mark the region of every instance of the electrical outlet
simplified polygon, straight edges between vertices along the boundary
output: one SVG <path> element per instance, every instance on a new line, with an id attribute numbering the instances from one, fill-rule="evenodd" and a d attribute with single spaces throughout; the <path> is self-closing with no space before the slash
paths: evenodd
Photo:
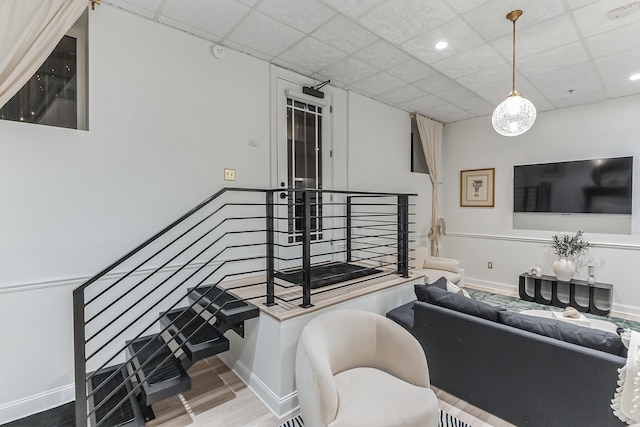
<path id="1" fill-rule="evenodd" d="M 231 169 L 225 168 L 224 171 L 224 180 L 229 181 L 235 181 L 235 169 Z"/>
<path id="2" fill-rule="evenodd" d="M 488 270 L 489 269 L 492 269 L 493 268 L 493 264 L 490 260 L 487 265 Z"/>

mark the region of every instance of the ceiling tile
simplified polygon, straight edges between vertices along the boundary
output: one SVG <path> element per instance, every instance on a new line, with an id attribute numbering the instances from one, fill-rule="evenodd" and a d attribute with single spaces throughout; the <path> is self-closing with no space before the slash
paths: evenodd
<path id="1" fill-rule="evenodd" d="M 503 85 L 507 94 L 510 90 L 512 78 L 512 68 L 511 64 L 504 63 L 496 67 L 484 69 L 476 73 L 457 79 L 458 83 L 471 90 L 476 91 Z"/>
<path id="2" fill-rule="evenodd" d="M 475 8 L 488 2 L 490 0 L 448 0 L 448 4 L 455 10 L 459 13 L 463 13 L 471 10 Z"/>
<path id="3" fill-rule="evenodd" d="M 471 91 L 457 84 L 452 87 L 442 91 L 438 91 L 437 94 L 438 97 L 452 104 L 456 104 L 467 99 L 471 99 L 477 96 Z"/>
<path id="4" fill-rule="evenodd" d="M 434 68 L 450 78 L 455 79 L 468 75 L 476 73 L 486 68 L 491 68 L 505 63 L 504 58 L 497 53 L 495 49 L 488 45 L 484 45 L 474 49 L 461 53 L 433 64 Z"/>
<path id="5" fill-rule="evenodd" d="M 516 61 L 518 71 L 527 76 L 539 74 L 567 67 L 576 64 L 586 62 L 589 58 L 581 42 L 575 42 L 568 45 L 538 53 Z"/>
<path id="6" fill-rule="evenodd" d="M 405 81 L 411 83 L 436 74 L 437 72 L 432 68 L 420 61 L 415 59 L 412 59 L 407 62 L 398 65 L 386 71 Z"/>
<path id="7" fill-rule="evenodd" d="M 326 4 L 343 13 L 348 16 L 355 18 L 360 16 L 371 9 L 383 0 L 323 0 Z"/>
<path id="8" fill-rule="evenodd" d="M 408 61 L 411 57 L 401 49 L 381 39 L 356 53 L 354 56 L 382 70 L 385 70 L 401 63 Z"/>
<path id="9" fill-rule="evenodd" d="M 298 41 L 303 38 L 304 34 L 261 13 L 257 12 L 253 12 L 236 28 L 228 35 L 228 39 L 230 40 L 252 48 L 267 55 L 275 56 L 290 47 Z"/>
<path id="10" fill-rule="evenodd" d="M 599 72 L 602 76 L 611 77 L 615 80 L 620 79 L 628 79 L 633 74 L 640 73 L 640 48 L 635 49 L 616 54 L 594 60 L 596 66 Z M 629 58 L 635 58 L 635 61 L 629 61 Z"/>
<path id="11" fill-rule="evenodd" d="M 577 41 L 579 37 L 569 15 L 564 14 L 527 29 L 517 32 L 516 37 L 516 63 L 523 58 Z M 512 35 L 509 35 L 492 42 L 492 45 L 507 58 L 511 61 L 513 45 Z"/>
<path id="12" fill-rule="evenodd" d="M 591 79 L 582 79 L 574 81 L 571 86 L 572 92 L 567 91 L 566 87 L 560 86 L 553 88 L 547 88 L 542 91 L 545 97 L 557 107 L 560 108 L 602 101 L 608 99 L 608 95 L 602 87 L 598 79 L 593 78 Z"/>
<path id="13" fill-rule="evenodd" d="M 167 0 L 158 19 L 161 22 L 165 22 L 170 23 L 170 20 L 185 24 L 192 28 L 221 37 L 223 37 L 241 20 L 250 9 L 248 7 L 234 1 L 222 0 L 193 0 L 186 2 L 179 0 Z"/>
<path id="14" fill-rule="evenodd" d="M 293 63 L 286 61 L 279 57 L 274 59 L 270 62 L 283 68 L 294 71 L 300 74 L 309 76 L 309 75 L 313 74 L 313 70 L 303 68 L 299 63 Z"/>
<path id="15" fill-rule="evenodd" d="M 243 4 L 248 5 L 246 6 L 252 7 L 256 4 L 258 0 L 236 0 Z"/>
<path id="16" fill-rule="evenodd" d="M 637 22 L 640 22 L 640 13 L 636 12 L 622 18 L 610 20 L 608 11 L 624 6 L 633 2 L 630 0 L 600 0 L 582 8 L 575 10 L 573 13 L 579 29 L 584 37 L 588 37 L 605 32 Z"/>
<path id="17" fill-rule="evenodd" d="M 597 58 L 619 53 L 631 49 L 640 48 L 640 23 L 634 23 L 629 25 L 590 37 L 585 40 L 592 57 Z"/>
<path id="18" fill-rule="evenodd" d="M 328 22 L 315 31 L 312 36 L 336 48 L 348 53 L 353 53 L 378 40 L 378 37 L 343 16 L 338 16 Z"/>
<path id="19" fill-rule="evenodd" d="M 346 57 L 345 53 L 311 37 L 307 37 L 298 43 L 278 56 L 278 58 L 292 64 L 297 64 L 302 68 L 316 72 Z"/>
<path id="20" fill-rule="evenodd" d="M 444 123 L 449 123 L 462 120 L 473 118 L 474 116 L 470 113 L 461 109 L 454 105 L 449 104 L 445 104 L 420 112 L 427 116 Z"/>
<path id="21" fill-rule="evenodd" d="M 452 80 L 441 74 L 437 74 L 430 77 L 418 81 L 413 83 L 416 86 L 432 94 L 440 92 L 457 86 L 457 83 Z"/>
<path id="22" fill-rule="evenodd" d="M 363 25 L 386 40 L 399 44 L 419 34 L 442 24 L 455 17 L 454 13 L 440 0 L 421 1 L 401 0 L 389 0 L 372 10 L 359 20 Z"/>
<path id="23" fill-rule="evenodd" d="M 434 95 L 430 95 L 423 97 L 419 98 L 406 102 L 400 104 L 402 107 L 410 111 L 423 111 L 439 106 L 446 104 L 446 101 L 439 98 Z"/>
<path id="24" fill-rule="evenodd" d="M 571 9 L 575 9 L 586 6 L 587 5 L 600 0 L 568 0 L 568 3 Z"/>
<path id="25" fill-rule="evenodd" d="M 456 103 L 459 107 L 467 111 L 477 117 L 488 115 L 492 114 L 495 108 L 495 106 L 483 98 L 479 97 L 474 94 L 474 96 L 465 100 L 461 102 Z M 442 94 L 437 95 L 442 97 Z"/>
<path id="26" fill-rule="evenodd" d="M 404 85 L 404 86 L 376 96 L 376 98 L 392 105 L 404 103 L 414 99 L 420 98 L 428 95 L 429 94 L 413 85 Z"/>
<path id="27" fill-rule="evenodd" d="M 104 3 L 109 4 L 148 18 L 153 19 L 157 13 L 158 9 L 162 4 L 164 0 L 105 0 Z"/>
<path id="28" fill-rule="evenodd" d="M 256 50 L 252 48 L 232 41 L 227 39 L 224 43 L 224 47 L 225 46 L 238 51 L 266 61 L 271 61 L 274 55 L 268 55 L 262 52 Z"/>
<path id="29" fill-rule="evenodd" d="M 548 72 L 529 77 L 528 80 L 537 87 L 542 88 L 543 94 L 545 90 L 564 91 L 566 92 L 576 88 L 576 85 L 581 81 L 590 81 L 594 90 L 602 89 L 601 85 L 590 61 L 584 63 L 578 64 L 562 69 Z"/>
<path id="30" fill-rule="evenodd" d="M 351 85 L 353 89 L 371 96 L 390 91 L 406 85 L 405 82 L 387 73 L 383 72 L 357 82 Z"/>
<path id="31" fill-rule="evenodd" d="M 513 24 L 506 18 L 508 12 L 518 9 L 523 10 L 523 15 L 517 20 L 517 32 L 534 25 L 566 12 L 563 2 L 558 0 L 492 0 L 468 12 L 463 15 L 466 21 L 479 32 L 484 39 L 490 41 L 512 33 Z"/>
<path id="32" fill-rule="evenodd" d="M 291 7 L 291 0 L 270 0 L 260 3 L 257 9 L 269 16 L 281 22 L 291 26 L 302 32 L 308 34 L 334 16 L 337 13 L 332 9 L 316 0 L 304 0 L 304 7 Z"/>
<path id="33" fill-rule="evenodd" d="M 404 43 L 402 47 L 415 56 L 427 63 L 431 63 L 470 49 L 478 46 L 484 43 L 481 37 L 465 23 L 461 20 L 455 19 L 433 30 L 420 35 Z M 447 41 L 449 45 L 446 49 L 440 50 L 435 49 L 435 44 L 440 41 Z"/>
<path id="34" fill-rule="evenodd" d="M 320 71 L 320 75 L 324 76 L 332 80 L 338 81 L 348 85 L 371 76 L 379 72 L 376 68 L 353 57 L 348 57 Z"/>

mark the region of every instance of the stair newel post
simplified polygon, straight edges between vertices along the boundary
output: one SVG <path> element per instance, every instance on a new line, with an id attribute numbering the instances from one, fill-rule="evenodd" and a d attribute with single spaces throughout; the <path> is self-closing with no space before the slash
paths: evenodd
<path id="1" fill-rule="evenodd" d="M 300 307 L 307 308 L 312 307 L 311 300 L 311 219 L 311 196 L 312 192 L 307 190 L 302 190 L 303 197 L 302 222 L 303 226 L 302 241 L 303 283 L 303 301 Z"/>
<path id="2" fill-rule="evenodd" d="M 73 290 L 73 326 L 74 348 L 74 371 L 75 393 L 75 422 L 77 427 L 87 427 L 87 405 L 86 382 L 86 361 L 85 338 L 85 323 L 84 286 Z"/>
<path id="3" fill-rule="evenodd" d="M 401 276 L 405 278 L 409 277 L 408 272 L 409 233 L 408 220 L 408 195 L 397 195 L 398 203 L 397 209 L 398 215 L 398 224 L 397 228 L 398 234 L 397 243 L 398 247 L 397 250 L 398 254 L 397 259 L 397 271 Z"/>
<path id="4" fill-rule="evenodd" d="M 275 267 L 274 258 L 274 205 L 273 200 L 274 196 L 274 192 L 268 190 L 266 193 L 266 270 L 266 277 L 267 297 L 266 306 L 271 306 L 275 305 L 274 296 L 274 271 Z"/>
<path id="5" fill-rule="evenodd" d="M 352 196 L 347 196 L 346 211 L 346 260 L 349 264 L 352 260 L 352 216 Z"/>

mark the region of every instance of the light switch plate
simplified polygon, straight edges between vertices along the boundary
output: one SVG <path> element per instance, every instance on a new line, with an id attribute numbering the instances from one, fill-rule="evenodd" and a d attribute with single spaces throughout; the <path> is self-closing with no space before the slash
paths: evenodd
<path id="1" fill-rule="evenodd" d="M 235 169 L 224 168 L 224 180 L 229 181 L 235 181 Z"/>

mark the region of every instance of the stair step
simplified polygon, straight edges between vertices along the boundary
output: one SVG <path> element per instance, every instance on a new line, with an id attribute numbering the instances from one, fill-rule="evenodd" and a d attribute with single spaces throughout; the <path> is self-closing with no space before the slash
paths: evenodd
<path id="1" fill-rule="evenodd" d="M 217 330 L 195 311 L 191 309 L 176 309 L 165 313 L 160 317 L 160 322 L 163 328 L 168 327 L 167 331 L 172 338 L 180 345 L 184 344 L 181 348 L 190 361 L 194 362 L 229 350 L 229 341 Z"/>
<path id="2" fill-rule="evenodd" d="M 127 343 L 127 350 L 132 357 L 130 369 L 136 370 L 149 360 L 147 364 L 136 373 L 143 393 L 143 400 L 146 406 L 150 406 L 155 403 L 188 390 L 191 388 L 191 379 L 159 334 L 136 339 Z M 142 349 L 148 342 L 149 344 L 146 348 Z"/>
<path id="3" fill-rule="evenodd" d="M 136 399 L 135 392 L 130 395 L 112 414 L 105 418 L 110 411 L 131 392 L 133 388 L 124 365 L 119 365 L 112 367 L 106 368 L 94 373 L 89 374 L 88 389 L 89 395 L 95 390 L 97 392 L 89 397 L 88 406 L 91 413 L 90 418 L 90 425 L 95 426 L 100 421 L 102 426 L 115 427 L 125 426 L 130 427 L 141 427 L 145 425 L 145 421 Z M 119 390 L 94 412 L 94 408 L 99 405 L 110 393 L 123 384 L 125 384 Z M 116 375 L 101 386 L 100 386 L 114 371 L 119 371 Z"/>
<path id="4" fill-rule="evenodd" d="M 204 296 L 196 303 L 201 307 L 211 314 L 215 316 L 217 321 L 230 325 L 238 324 L 252 318 L 258 317 L 259 313 L 259 308 L 252 304 L 239 300 L 237 296 L 229 293 L 225 293 L 224 290 L 215 286 L 207 286 L 205 287 L 189 289 L 188 298 L 192 304 L 202 296 Z M 219 312 L 215 312 L 220 308 Z"/>

